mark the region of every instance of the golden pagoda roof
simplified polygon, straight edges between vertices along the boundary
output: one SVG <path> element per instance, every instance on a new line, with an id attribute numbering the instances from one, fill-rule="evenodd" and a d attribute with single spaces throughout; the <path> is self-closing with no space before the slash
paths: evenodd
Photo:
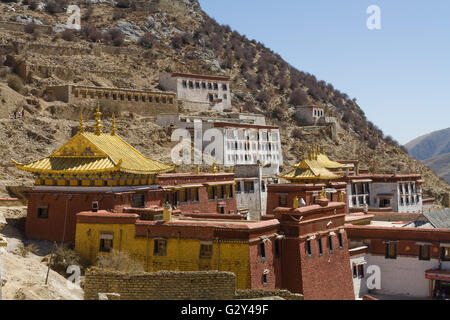
<path id="1" fill-rule="evenodd" d="M 323 150 L 318 147 L 312 149 L 309 155 L 304 157 L 303 161 L 295 165 L 293 170 L 285 175 L 279 177 L 289 180 L 330 180 L 340 178 L 341 176 L 334 173 L 330 170 L 345 168 L 346 165 L 331 160 L 324 154 Z"/>
<path id="2" fill-rule="evenodd" d="M 81 129 L 76 135 L 55 151 L 49 157 L 27 164 L 21 164 L 13 160 L 10 161 L 20 170 L 36 173 L 63 173 L 72 174 L 108 172 L 120 172 L 136 174 L 154 174 L 168 172 L 173 170 L 175 166 L 166 164 L 148 158 L 135 149 L 116 134 L 103 133 L 97 130 L 96 133 L 85 132 Z"/>

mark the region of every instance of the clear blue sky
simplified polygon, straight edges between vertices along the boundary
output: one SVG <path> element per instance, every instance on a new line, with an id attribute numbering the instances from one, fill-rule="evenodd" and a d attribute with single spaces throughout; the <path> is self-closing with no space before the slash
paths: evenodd
<path id="1" fill-rule="evenodd" d="M 220 23 L 225 24 L 252 39 L 259 41 L 282 56 L 287 62 L 300 70 L 314 74 L 319 79 L 332 83 L 335 88 L 356 99 L 368 118 L 382 129 L 386 135 L 391 135 L 402 144 L 421 135 L 450 126 L 450 0 L 444 0 L 370 0 L 278 0 L 199 0 L 203 10 Z M 381 10 L 381 30 L 368 30 L 366 22 L 370 15 L 365 12 L 370 5 L 378 5 Z"/>

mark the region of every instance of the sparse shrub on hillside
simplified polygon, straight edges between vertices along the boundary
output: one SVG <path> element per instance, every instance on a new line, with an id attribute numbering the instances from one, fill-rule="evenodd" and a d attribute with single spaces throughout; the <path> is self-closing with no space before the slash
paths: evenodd
<path id="1" fill-rule="evenodd" d="M 33 23 L 30 23 L 26 25 L 24 29 L 26 33 L 31 34 L 37 33 L 38 32 L 38 28 L 37 24 Z"/>
<path id="2" fill-rule="evenodd" d="M 90 25 L 83 25 L 81 31 L 82 36 L 87 40 L 93 42 L 97 42 L 101 41 L 103 36 L 102 32 L 95 27 Z"/>
<path id="3" fill-rule="evenodd" d="M 76 35 L 75 31 L 74 31 L 70 29 L 65 29 L 61 34 L 61 38 L 66 41 L 76 41 Z"/>
<path id="4" fill-rule="evenodd" d="M 53 258 L 51 262 L 51 269 L 64 276 L 67 276 L 66 270 L 70 265 L 74 265 L 79 266 L 82 270 L 89 265 L 85 260 L 81 259 L 77 252 L 64 246 L 61 246 L 56 249 L 53 254 Z"/>
<path id="5" fill-rule="evenodd" d="M 33 244 L 26 245 L 26 246 L 21 243 L 19 243 L 17 247 L 18 248 L 18 252 L 22 257 L 26 257 L 30 254 L 28 253 L 33 253 L 37 252 L 37 247 Z"/>
<path id="6" fill-rule="evenodd" d="M 277 106 L 273 108 L 270 115 L 272 116 L 270 117 L 277 119 L 277 120 L 282 121 L 284 118 L 284 111 L 281 107 Z"/>
<path id="7" fill-rule="evenodd" d="M 123 33 L 120 29 L 116 28 L 114 28 L 107 31 L 107 32 L 103 34 L 103 41 L 107 44 L 111 44 L 115 46 L 119 46 L 123 45 L 125 37 Z"/>
<path id="8" fill-rule="evenodd" d="M 36 0 L 27 0 L 23 1 L 24 6 L 25 5 L 28 5 L 28 9 L 32 10 L 33 11 L 37 9 L 39 5 L 39 2 Z"/>
<path id="9" fill-rule="evenodd" d="M 48 13 L 53 15 L 59 13 L 63 13 L 64 11 L 64 9 L 67 5 L 67 1 L 65 0 L 61 1 L 61 0 L 56 1 L 50 1 L 46 4 L 45 9 Z"/>
<path id="10" fill-rule="evenodd" d="M 8 86 L 17 92 L 22 93 L 24 92 L 24 84 L 21 78 L 15 74 L 9 74 L 7 77 L 7 82 Z"/>
<path id="11" fill-rule="evenodd" d="M 268 94 L 264 91 L 260 91 L 262 92 L 259 92 L 255 98 L 257 102 L 268 104 L 270 100 L 270 98 Z"/>
<path id="12" fill-rule="evenodd" d="M 138 43 L 143 46 L 146 47 L 152 47 L 155 41 L 156 41 L 156 37 L 152 34 L 153 33 L 147 32 L 139 38 Z"/>
<path id="13" fill-rule="evenodd" d="M 370 149 L 375 150 L 378 145 L 378 140 L 374 137 L 369 137 L 368 140 L 368 145 Z"/>
<path id="14" fill-rule="evenodd" d="M 130 8 L 131 6 L 131 1 L 129 0 L 119 0 L 118 2 L 117 0 L 116 6 L 119 8 Z"/>
<path id="15" fill-rule="evenodd" d="M 307 95 L 304 91 L 300 89 L 295 89 L 291 94 L 289 103 L 295 106 L 302 106 L 307 104 L 308 103 L 308 99 Z"/>
<path id="16" fill-rule="evenodd" d="M 298 139 L 302 139 L 303 137 L 302 130 L 299 128 L 294 128 L 294 130 L 292 132 L 292 137 Z"/>
<path id="17" fill-rule="evenodd" d="M 120 10 L 115 10 L 117 11 L 114 11 L 113 15 L 113 19 L 114 21 L 122 19 L 126 17 L 126 13 L 124 11 Z"/>
<path id="18" fill-rule="evenodd" d="M 140 263 L 133 260 L 127 253 L 122 251 L 113 250 L 109 255 L 103 255 L 98 257 L 98 267 L 102 269 L 118 271 L 129 273 L 135 273 L 143 271 L 143 267 Z"/>
<path id="19" fill-rule="evenodd" d="M 93 6 L 89 6 L 83 15 L 82 14 L 81 20 L 84 21 L 89 21 L 91 18 L 94 11 L 94 7 Z"/>

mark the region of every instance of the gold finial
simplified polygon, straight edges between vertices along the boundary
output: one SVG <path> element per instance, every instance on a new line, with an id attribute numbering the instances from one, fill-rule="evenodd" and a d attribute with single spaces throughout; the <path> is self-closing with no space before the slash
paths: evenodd
<path id="1" fill-rule="evenodd" d="M 96 126 L 94 126 L 95 130 L 94 132 L 96 136 L 101 134 L 101 130 L 103 127 L 102 123 L 101 125 L 101 121 L 100 117 L 102 114 L 100 111 L 100 107 L 98 102 L 97 107 L 97 112 L 95 114 Z"/>
<path id="2" fill-rule="evenodd" d="M 195 173 L 198 174 L 200 174 L 200 167 L 198 164 L 195 169 Z"/>
<path id="3" fill-rule="evenodd" d="M 80 122 L 79 120 L 80 125 L 78 129 L 78 132 L 83 133 L 85 130 L 84 120 L 82 115 L 82 111 L 80 109 Z"/>
<path id="4" fill-rule="evenodd" d="M 293 209 L 297 209 L 299 206 L 299 198 L 296 196 L 293 201 Z"/>
<path id="5" fill-rule="evenodd" d="M 344 193 L 341 191 L 339 194 L 339 202 L 344 202 Z"/>
<path id="6" fill-rule="evenodd" d="M 231 166 L 229 169 L 229 173 L 234 173 L 234 166 Z"/>
<path id="7" fill-rule="evenodd" d="M 115 115 L 113 112 L 112 124 L 111 135 L 113 135 L 113 137 L 116 133 L 116 126 L 115 119 Z"/>
<path id="8" fill-rule="evenodd" d="M 325 187 L 323 187 L 321 192 L 320 197 L 321 199 L 325 199 L 326 198 Z"/>
<path id="9" fill-rule="evenodd" d="M 218 171 L 216 164 L 216 163 L 214 160 L 212 167 L 212 173 L 217 173 Z"/>
<path id="10" fill-rule="evenodd" d="M 212 173 L 217 173 L 217 168 L 215 159 L 213 163 Z"/>

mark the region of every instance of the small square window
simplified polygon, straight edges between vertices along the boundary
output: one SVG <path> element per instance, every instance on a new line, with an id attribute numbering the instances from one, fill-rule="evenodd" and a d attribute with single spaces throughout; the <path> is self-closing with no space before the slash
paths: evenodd
<path id="1" fill-rule="evenodd" d="M 441 252 L 441 260 L 444 261 L 450 261 L 450 247 L 442 247 Z"/>
<path id="2" fill-rule="evenodd" d="M 211 243 L 201 243 L 200 246 L 200 258 L 212 258 L 213 250 L 213 244 Z"/>
<path id="3" fill-rule="evenodd" d="M 419 251 L 419 260 L 430 260 L 430 245 L 421 245 Z"/>
<path id="4" fill-rule="evenodd" d="M 397 244 L 395 243 L 386 243 L 386 247 L 385 258 L 388 259 L 396 259 L 397 257 Z"/>
<path id="5" fill-rule="evenodd" d="M 38 206 L 37 213 L 37 218 L 42 219 L 47 219 L 48 217 L 48 206 L 40 206 L 39 208 Z"/>
<path id="6" fill-rule="evenodd" d="M 268 286 L 268 279 L 267 274 L 264 273 L 262 276 L 262 280 L 263 286 Z"/>
<path id="7" fill-rule="evenodd" d="M 103 233 L 101 234 L 100 235 L 100 244 L 99 251 L 102 252 L 111 252 L 113 248 L 113 234 L 111 233 Z"/>
<path id="8" fill-rule="evenodd" d="M 163 239 L 155 239 L 154 242 L 154 256 L 166 256 L 167 242 L 167 240 Z"/>
<path id="9" fill-rule="evenodd" d="M 364 278 L 364 266 L 365 265 L 362 264 L 358 265 L 358 278 Z"/>
<path id="10" fill-rule="evenodd" d="M 259 246 L 260 250 L 260 253 L 262 261 L 265 262 L 266 260 L 266 256 L 265 243 L 263 242 L 261 242 Z"/>

